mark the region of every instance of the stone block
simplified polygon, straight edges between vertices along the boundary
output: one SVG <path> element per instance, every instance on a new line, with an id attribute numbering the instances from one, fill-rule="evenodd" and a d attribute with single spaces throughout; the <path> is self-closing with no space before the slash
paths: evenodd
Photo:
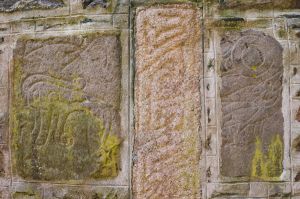
<path id="1" fill-rule="evenodd" d="M 221 135 L 222 139 L 221 152 L 221 173 L 223 176 L 236 177 L 250 177 L 254 180 L 278 180 L 283 170 L 283 117 L 281 109 L 282 105 L 282 78 L 283 74 L 282 53 L 282 46 L 273 38 L 260 31 L 247 30 L 242 32 L 236 31 L 223 37 L 220 44 L 222 51 L 221 75 L 222 83 L 220 90 L 222 118 L 221 127 L 222 130 Z"/>
<path id="2" fill-rule="evenodd" d="M 120 148 L 122 143 L 120 117 L 121 85 L 120 44 L 119 37 L 115 34 L 94 33 L 88 34 L 47 38 L 33 38 L 23 37 L 18 40 L 13 55 L 11 118 L 12 150 L 12 158 L 14 174 L 26 180 L 80 180 L 112 178 L 117 176 L 120 170 Z"/>
<path id="3" fill-rule="evenodd" d="M 82 188 L 84 187 L 76 186 L 69 187 L 67 186 L 49 186 L 45 187 L 44 195 L 44 199 L 97 199 L 129 199 L 129 193 L 128 188 L 124 187 L 101 187 L 93 186 Z"/>
<path id="4" fill-rule="evenodd" d="M 200 136 L 202 129 L 200 122 L 201 105 L 200 80 L 202 74 L 200 22 L 200 13 L 197 8 L 186 4 L 143 7 L 137 8 L 136 23 L 136 37 L 135 106 L 135 130 L 134 152 L 136 160 L 133 169 L 133 192 L 135 198 L 197 198 L 201 197 L 200 182 L 199 161 L 201 152 L 200 145 Z"/>
<path id="5" fill-rule="evenodd" d="M 0 12 L 10 12 L 24 10 L 43 9 L 52 9 L 64 6 L 64 4 L 63 0 L 42 0 L 44 1 L 36 0 L 3 0 L 1 1 L 0 2 Z"/>

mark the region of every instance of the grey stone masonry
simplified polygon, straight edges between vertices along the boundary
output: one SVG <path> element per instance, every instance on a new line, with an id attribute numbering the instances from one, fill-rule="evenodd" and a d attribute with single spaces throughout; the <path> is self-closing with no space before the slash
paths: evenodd
<path id="1" fill-rule="evenodd" d="M 0 199 L 214 199 L 251 199 L 300 198 L 300 0 L 0 0 Z"/>

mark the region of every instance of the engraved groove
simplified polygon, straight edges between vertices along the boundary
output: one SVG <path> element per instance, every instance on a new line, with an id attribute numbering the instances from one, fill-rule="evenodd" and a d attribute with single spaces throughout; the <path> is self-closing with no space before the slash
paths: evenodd
<path id="1" fill-rule="evenodd" d="M 198 169 L 200 151 L 198 133 L 199 128 L 200 106 L 199 80 L 200 74 L 200 30 L 197 10 L 188 5 L 172 5 L 174 6 L 152 7 L 139 10 L 137 15 L 136 72 L 135 90 L 136 110 L 136 132 L 134 149 L 138 159 L 133 169 L 134 193 L 136 198 L 200 198 L 200 177 Z"/>
<path id="2" fill-rule="evenodd" d="M 255 165 L 255 150 L 259 150 L 255 144 L 256 140 L 261 141 L 263 146 L 261 153 L 266 154 L 271 153 L 269 148 L 277 136 L 282 140 L 283 130 L 283 118 L 281 110 L 282 102 L 282 83 L 281 81 L 283 73 L 282 56 L 282 48 L 276 40 L 262 32 L 251 30 L 233 34 L 223 37 L 221 42 L 221 46 L 223 53 L 223 58 L 221 68 L 221 74 L 222 82 L 220 95 L 221 97 L 222 121 L 221 125 L 222 131 L 221 161 L 222 161 L 221 173 L 225 176 L 236 177 L 245 177 L 262 178 L 274 180 L 280 176 L 282 170 L 277 170 L 276 174 L 265 174 L 261 176 L 254 175 L 253 172 L 261 165 Z M 280 158 L 284 155 L 278 153 L 278 165 L 282 165 Z M 265 165 L 269 161 L 266 156 Z M 279 148 L 275 150 L 283 151 L 283 149 Z"/>

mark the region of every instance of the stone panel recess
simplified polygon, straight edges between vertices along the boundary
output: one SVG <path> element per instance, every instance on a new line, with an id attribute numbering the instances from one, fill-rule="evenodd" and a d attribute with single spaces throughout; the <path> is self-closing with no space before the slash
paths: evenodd
<path id="1" fill-rule="evenodd" d="M 246 31 L 232 33 L 222 38 L 221 45 L 223 55 L 221 67 L 221 74 L 222 84 L 220 90 L 222 117 L 221 127 L 222 131 L 221 160 L 222 158 L 221 174 L 225 176 L 234 177 L 250 177 L 254 180 L 278 180 L 283 170 L 283 119 L 281 107 L 282 107 L 282 78 L 283 74 L 282 53 L 282 46 L 273 38 L 260 31 L 248 30 Z"/>
<path id="2" fill-rule="evenodd" d="M 200 80 L 202 72 L 200 32 L 200 11 L 191 5 L 182 5 L 176 4 L 159 6 L 139 7 L 136 12 L 136 24 L 135 28 L 136 34 L 136 40 L 135 103 L 135 130 L 134 153 L 136 157 L 133 168 L 133 192 L 134 198 L 197 198 L 201 197 L 199 164 L 201 151 L 200 140 L 200 133 L 202 128 L 200 122 L 201 101 L 200 86 Z"/>
<path id="3" fill-rule="evenodd" d="M 119 172 L 119 160 L 121 140 L 120 115 L 121 72 L 120 61 L 120 43 L 117 35 L 110 35 L 94 33 L 85 35 L 58 37 L 43 39 L 20 38 L 17 42 L 14 52 L 14 59 L 12 79 L 11 125 L 12 141 L 12 158 L 14 174 L 28 180 L 73 180 L 102 179 L 116 177 Z"/>

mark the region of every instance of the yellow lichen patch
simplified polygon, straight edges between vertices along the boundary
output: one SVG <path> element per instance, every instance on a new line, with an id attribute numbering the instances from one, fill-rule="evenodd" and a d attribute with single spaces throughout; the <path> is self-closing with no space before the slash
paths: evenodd
<path id="1" fill-rule="evenodd" d="M 275 181 L 280 179 L 279 178 L 283 169 L 283 164 L 282 166 L 283 158 L 283 144 L 282 142 L 279 134 L 278 134 L 272 138 L 271 142 L 268 147 L 268 151 L 266 155 L 263 153 L 261 140 L 258 138 L 256 138 L 255 151 L 254 156 L 252 160 L 252 167 L 251 176 L 252 178 Z"/>
<path id="2" fill-rule="evenodd" d="M 253 66 L 252 65 L 251 70 L 256 71 L 257 70 L 257 66 Z"/>
<path id="3" fill-rule="evenodd" d="M 38 74 L 31 79 L 39 80 L 46 85 L 50 85 L 52 89 L 43 89 L 38 90 L 38 95 L 33 92 L 29 93 L 28 89 L 24 90 L 25 80 L 29 78 L 23 73 L 21 61 L 15 60 L 13 75 L 13 88 L 11 116 L 12 135 L 13 167 L 16 173 L 26 179 L 59 180 L 82 179 L 91 177 L 100 178 L 117 177 L 118 171 L 120 139 L 111 133 L 109 129 L 104 129 L 103 118 L 101 118 L 89 108 L 83 104 L 86 99 L 83 91 L 84 81 L 75 75 L 68 80 L 61 80 L 50 75 L 43 75 L 42 77 Z"/>
<path id="4" fill-rule="evenodd" d="M 257 78 L 257 75 L 255 74 L 252 75 L 253 78 Z"/>
<path id="5" fill-rule="evenodd" d="M 280 176 L 283 168 L 282 164 L 283 160 L 283 144 L 279 135 L 276 135 L 276 136 L 272 138 L 271 144 L 269 145 L 268 152 L 268 160 L 266 164 L 268 175 L 270 177 L 276 176 Z"/>
<path id="6" fill-rule="evenodd" d="M 266 172 L 265 168 L 266 169 L 264 161 L 264 156 L 262 152 L 262 144 L 259 138 L 256 138 L 255 150 L 254 157 L 252 161 L 252 171 L 251 176 L 254 177 L 264 177 L 264 175 Z"/>
<path id="7" fill-rule="evenodd" d="M 102 144 L 99 150 L 99 155 L 101 159 L 100 162 L 100 169 L 92 175 L 97 178 L 102 178 L 113 177 L 117 176 L 118 167 L 119 151 L 120 142 L 119 138 L 113 135 L 107 135 L 103 140 Z M 101 135 L 102 137 L 106 135 Z"/>

